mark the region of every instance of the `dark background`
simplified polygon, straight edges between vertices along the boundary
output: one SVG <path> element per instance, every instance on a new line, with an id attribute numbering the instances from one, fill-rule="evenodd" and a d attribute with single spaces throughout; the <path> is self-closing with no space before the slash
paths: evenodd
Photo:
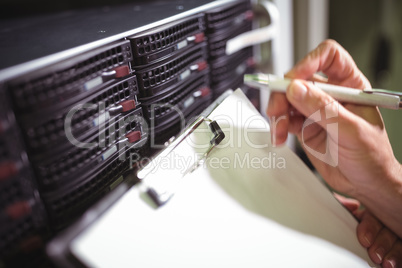
<path id="1" fill-rule="evenodd" d="M 139 3 L 137 4 L 148 3 L 152 1 L 136 0 L 69 0 L 4 0 L 0 0 L 0 19 L 6 19 L 30 16 L 39 15 L 78 9 L 96 7 L 104 6 L 106 7 L 110 6 L 114 6 L 131 3 Z"/>

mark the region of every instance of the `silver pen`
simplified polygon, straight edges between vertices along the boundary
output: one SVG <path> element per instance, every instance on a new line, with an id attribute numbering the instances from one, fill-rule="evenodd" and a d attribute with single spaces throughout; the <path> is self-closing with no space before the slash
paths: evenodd
<path id="1" fill-rule="evenodd" d="M 318 87 L 338 101 L 343 102 L 364 105 L 377 106 L 385 108 L 397 110 L 402 108 L 402 101 L 401 103 L 402 92 L 397 92 L 381 89 L 366 89 L 362 90 L 358 89 L 340 86 L 324 83 L 308 81 Z M 292 79 L 282 78 L 269 74 L 244 74 L 244 83 L 249 86 L 280 92 L 286 92 L 286 91 Z"/>

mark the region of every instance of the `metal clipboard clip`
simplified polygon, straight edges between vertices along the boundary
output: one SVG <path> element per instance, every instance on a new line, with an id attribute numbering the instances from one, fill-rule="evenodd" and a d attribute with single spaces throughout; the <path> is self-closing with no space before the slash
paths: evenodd
<path id="1" fill-rule="evenodd" d="M 209 127 L 214 136 L 213 137 L 210 141 L 210 145 L 206 152 L 202 154 L 202 157 L 200 158 L 191 166 L 185 171 L 184 176 L 188 174 L 193 172 L 195 170 L 200 166 L 202 166 L 210 153 L 225 137 L 225 135 L 216 121 L 208 119 L 209 118 L 204 118 L 205 121 L 209 122 Z"/>
<path id="2" fill-rule="evenodd" d="M 217 122 L 206 117 L 211 113 L 213 109 L 217 107 L 232 91 L 230 90 L 226 92 L 212 104 L 191 124 L 174 140 L 151 161 L 143 168 L 137 172 L 137 177 L 141 182 L 141 191 L 148 199 L 150 198 L 155 206 L 159 207 L 167 203 L 174 194 L 177 186 L 181 179 L 191 173 L 199 167 L 202 166 L 211 152 L 225 137 L 224 133 Z M 204 123 L 208 125 L 209 130 L 211 134 L 208 147 L 195 161 L 184 170 L 180 170 L 175 167 L 170 169 L 161 168 L 162 163 L 168 162 L 176 158 L 170 156 L 175 154 L 178 149 L 190 136 L 197 129 Z M 170 160 L 163 161 L 168 158 Z"/>

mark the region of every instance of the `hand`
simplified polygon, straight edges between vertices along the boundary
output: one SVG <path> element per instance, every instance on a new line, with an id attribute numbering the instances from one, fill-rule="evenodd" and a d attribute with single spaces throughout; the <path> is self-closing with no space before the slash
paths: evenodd
<path id="1" fill-rule="evenodd" d="M 302 80 L 294 80 L 290 85 L 286 94 L 276 93 L 271 94 L 267 112 L 270 119 L 273 143 L 279 145 L 286 141 L 288 131 L 296 134 L 307 155 L 317 170 L 331 187 L 361 201 L 372 213 L 402 238 L 402 167 L 395 158 L 380 114 L 376 107 L 363 106 L 348 104 L 342 105 L 313 85 Z M 369 82 L 360 71 L 349 54 L 335 41 L 326 40 L 310 53 L 285 75 L 289 78 L 320 81 L 345 86 L 363 89 L 371 87 Z M 324 118 L 306 126 L 305 120 L 317 112 Z M 328 78 L 316 74 L 322 71 Z M 326 126 L 337 126 L 331 129 Z"/>
<path id="2" fill-rule="evenodd" d="M 387 228 L 376 218 L 368 211 L 366 209 L 360 210 L 360 203 L 356 200 L 351 199 L 338 195 L 334 196 L 360 221 L 356 230 L 358 239 L 361 245 L 367 248 L 368 254 L 372 261 L 377 264 L 381 264 L 383 268 L 389 268 L 402 267 L 402 241 L 391 231 Z"/>

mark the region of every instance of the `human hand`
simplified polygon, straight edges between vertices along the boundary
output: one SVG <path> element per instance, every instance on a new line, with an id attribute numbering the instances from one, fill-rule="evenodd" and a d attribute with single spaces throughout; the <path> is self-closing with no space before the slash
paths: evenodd
<path id="1" fill-rule="evenodd" d="M 392 230 L 402 237 L 402 175 L 401 166 L 395 158 L 380 114 L 377 108 L 350 104 L 341 105 L 331 97 L 315 86 L 302 80 L 312 80 L 361 89 L 371 87 L 369 82 L 360 71 L 349 54 L 336 41 L 326 40 L 310 53 L 285 75 L 286 77 L 300 80 L 293 80 L 285 94 L 272 92 L 267 110 L 267 114 L 270 118 L 273 143 L 279 145 L 286 141 L 288 131 L 296 135 L 312 163 L 328 184 L 334 189 L 356 198 L 362 202 Z M 318 75 L 317 72 L 323 72 L 328 78 Z M 312 120 L 316 123 L 305 124 Z"/>
<path id="2" fill-rule="evenodd" d="M 402 240 L 386 227 L 366 209 L 360 209 L 360 205 L 359 201 L 338 195 L 334 195 L 359 221 L 356 231 L 357 237 L 361 245 L 367 249 L 370 259 L 377 264 L 381 264 L 383 268 L 391 268 L 402 267 Z"/>

